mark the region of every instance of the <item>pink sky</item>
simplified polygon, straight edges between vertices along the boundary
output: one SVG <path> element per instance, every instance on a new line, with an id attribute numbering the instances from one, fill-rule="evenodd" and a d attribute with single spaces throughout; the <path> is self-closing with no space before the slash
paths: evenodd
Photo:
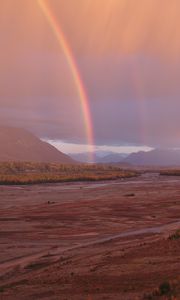
<path id="1" fill-rule="evenodd" d="M 180 120 L 179 116 L 180 106 L 180 90 L 179 86 L 180 70 L 180 24 L 179 18 L 180 4 L 179 0 L 95 0 L 67 0 L 46 0 L 49 4 L 53 13 L 65 34 L 78 65 L 84 85 L 88 95 L 94 130 L 95 144 L 100 145 L 115 146 L 125 146 L 176 147 L 180 147 Z M 69 143 L 82 144 L 86 142 L 83 117 L 80 104 L 70 70 L 67 64 L 66 58 L 36 1 L 28 0 L 1 0 L 0 9 L 0 34 L 1 38 L 0 69 L 0 124 L 7 125 L 20 126 L 31 130 L 43 138 L 62 140 Z"/>

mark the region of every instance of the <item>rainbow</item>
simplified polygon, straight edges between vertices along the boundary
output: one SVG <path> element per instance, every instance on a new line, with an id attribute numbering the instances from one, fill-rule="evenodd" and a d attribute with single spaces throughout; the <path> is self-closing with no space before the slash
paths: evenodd
<path id="1" fill-rule="evenodd" d="M 88 98 L 83 84 L 79 70 L 74 57 L 72 51 L 62 30 L 56 18 L 53 14 L 46 0 L 37 0 L 39 6 L 47 20 L 57 40 L 59 45 L 62 49 L 66 58 L 68 64 L 77 90 L 79 99 L 80 101 L 81 108 L 84 121 L 88 147 L 90 153 L 93 153 L 94 149 L 93 127 L 92 124 L 90 111 Z M 91 162 L 93 160 L 93 156 L 91 156 L 90 158 Z"/>
<path id="2" fill-rule="evenodd" d="M 134 87 L 134 95 L 136 95 L 136 100 L 138 105 L 139 117 L 140 122 L 141 138 L 141 143 L 145 145 L 146 145 L 146 138 L 148 135 L 148 130 L 146 124 L 147 116 L 146 97 L 146 93 L 143 78 L 141 74 L 140 64 L 139 63 L 136 59 L 132 66 L 132 80 Z"/>

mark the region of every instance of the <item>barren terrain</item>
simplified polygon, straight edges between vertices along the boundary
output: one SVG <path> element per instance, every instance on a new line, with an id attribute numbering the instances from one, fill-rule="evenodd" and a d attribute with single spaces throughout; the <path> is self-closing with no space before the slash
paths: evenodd
<path id="1" fill-rule="evenodd" d="M 23 186 L 0 186 L 0 300 L 23 299 L 98 300 L 141 299 L 180 299 L 180 238 L 170 238 L 180 227 L 180 178 L 176 177 L 161 176 L 153 174 L 144 174 L 139 177 L 113 181 L 93 183 L 66 183 Z M 162 283 L 166 287 L 163 291 Z"/>

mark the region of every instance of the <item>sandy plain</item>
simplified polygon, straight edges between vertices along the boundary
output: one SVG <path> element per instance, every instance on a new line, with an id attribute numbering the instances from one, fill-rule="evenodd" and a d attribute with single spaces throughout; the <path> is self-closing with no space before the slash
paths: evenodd
<path id="1" fill-rule="evenodd" d="M 0 300 L 16 299 L 20 300 L 37 299 L 83 300 L 156 299 L 180 299 L 180 239 L 172 240 L 168 238 L 180 228 L 180 177 L 160 176 L 156 173 L 146 173 L 136 178 L 105 182 L 48 184 L 25 186 L 0 186 Z M 170 288 L 166 293 L 159 293 L 159 285 L 169 282 Z"/>

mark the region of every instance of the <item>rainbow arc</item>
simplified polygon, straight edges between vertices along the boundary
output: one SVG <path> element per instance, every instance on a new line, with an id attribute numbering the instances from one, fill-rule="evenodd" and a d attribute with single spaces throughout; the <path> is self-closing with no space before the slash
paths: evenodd
<path id="1" fill-rule="evenodd" d="M 54 15 L 49 5 L 46 0 L 37 0 L 38 4 L 54 34 L 57 40 L 59 45 L 63 51 L 74 81 L 78 95 L 78 98 L 80 102 L 83 117 L 85 126 L 85 130 L 87 139 L 87 142 L 89 146 L 89 152 L 93 153 L 94 147 L 93 128 L 91 118 L 89 103 L 88 97 L 86 93 L 84 85 L 75 59 L 71 49 L 67 40 L 56 17 Z M 91 156 L 91 160 L 93 160 L 93 156 Z"/>

